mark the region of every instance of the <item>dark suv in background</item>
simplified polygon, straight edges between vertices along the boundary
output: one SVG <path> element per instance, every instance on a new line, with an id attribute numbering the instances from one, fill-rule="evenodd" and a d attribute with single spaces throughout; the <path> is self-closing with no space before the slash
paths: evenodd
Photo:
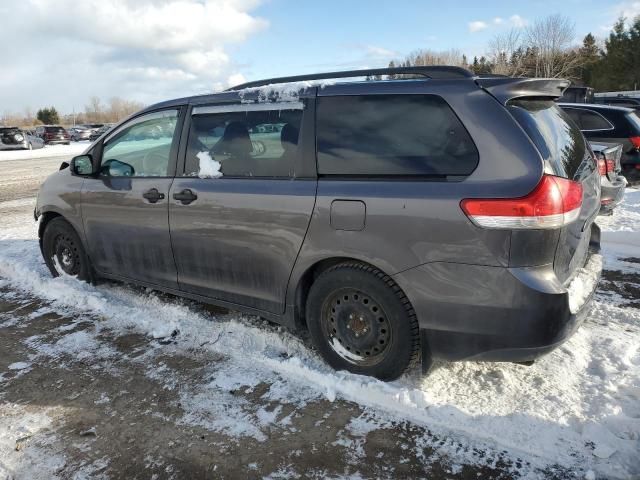
<path id="1" fill-rule="evenodd" d="M 640 110 L 640 98 L 636 97 L 630 97 L 621 95 L 619 96 L 599 96 L 594 99 L 595 103 L 616 106 L 631 108 L 636 110 Z"/>
<path id="2" fill-rule="evenodd" d="M 588 140 L 597 143 L 610 143 L 622 145 L 622 153 L 621 162 L 623 173 L 629 181 L 640 181 L 640 112 L 630 108 L 605 105 L 560 103 L 561 108 L 574 120 Z"/>
<path id="3" fill-rule="evenodd" d="M 241 85 L 223 93 L 170 100 L 147 108 L 120 124 L 43 183 L 35 210 L 43 256 L 53 275 L 70 274 L 89 281 L 100 277 L 125 281 L 261 316 L 292 328 L 307 328 L 317 349 L 332 367 L 389 380 L 397 377 L 422 356 L 424 369 L 436 358 L 451 360 L 531 361 L 555 348 L 574 332 L 586 314 L 601 268 L 599 229 L 594 221 L 600 207 L 600 181 L 597 166 L 578 127 L 555 103 L 568 83 L 558 79 L 479 78 L 463 68 L 442 66 L 365 70 L 273 79 Z M 313 81 L 390 74 L 420 77 L 389 81 L 344 81 L 313 86 Z"/>
<path id="4" fill-rule="evenodd" d="M 64 144 L 69 145 L 71 138 L 67 131 L 61 126 L 53 125 L 46 125 L 44 126 L 38 126 L 36 129 L 36 135 L 44 141 L 46 145 L 57 144 Z"/>

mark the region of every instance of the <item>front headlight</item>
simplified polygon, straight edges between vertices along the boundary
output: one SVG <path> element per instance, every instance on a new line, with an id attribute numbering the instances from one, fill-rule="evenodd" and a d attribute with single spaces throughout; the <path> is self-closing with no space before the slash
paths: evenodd
<path id="1" fill-rule="evenodd" d="M 19 134 L 15 134 L 14 137 L 17 142 L 23 142 L 24 140 L 24 136 L 22 134 L 18 133 Z"/>

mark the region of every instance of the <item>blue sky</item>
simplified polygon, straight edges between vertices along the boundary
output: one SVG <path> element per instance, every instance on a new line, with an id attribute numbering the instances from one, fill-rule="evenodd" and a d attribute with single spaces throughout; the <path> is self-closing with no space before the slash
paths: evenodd
<path id="1" fill-rule="evenodd" d="M 496 34 L 510 29 L 513 25 L 512 17 L 516 16 L 523 23 L 551 13 L 560 13 L 571 17 L 575 24 L 577 41 L 589 32 L 602 36 L 620 13 L 633 7 L 633 2 L 610 2 L 599 0 L 529 1 L 525 2 L 501 1 L 424 1 L 414 0 L 383 2 L 356 0 L 325 0 L 321 2 L 270 0 L 252 12 L 268 20 L 270 26 L 243 44 L 231 49 L 232 56 L 241 68 L 244 76 L 251 79 L 263 76 L 274 76 L 346 67 L 371 66 L 384 66 L 393 55 L 401 57 L 417 49 L 447 50 L 454 47 L 471 56 L 485 54 L 488 41 Z M 470 22 L 485 22 L 487 27 L 478 31 L 470 31 Z M 500 23 L 495 22 L 496 17 L 502 19 Z"/>
<path id="2" fill-rule="evenodd" d="M 402 57 L 418 49 L 444 50 L 457 49 L 470 57 L 485 54 L 491 37 L 512 28 L 521 28 L 546 15 L 558 13 L 568 16 L 575 24 L 577 44 L 588 31 L 604 38 L 619 14 L 640 15 L 640 0 L 535 0 L 526 2 L 496 1 L 441 1 L 395 0 L 391 1 L 337 0 L 308 1 L 298 0 L 0 0 L 0 42 L 7 51 L 16 52 L 0 72 L 0 114 L 53 105 L 63 112 L 82 111 L 92 95 L 105 100 L 115 96 L 148 104 L 165 99 L 219 90 L 246 80 L 349 68 L 386 66 L 390 59 Z"/>

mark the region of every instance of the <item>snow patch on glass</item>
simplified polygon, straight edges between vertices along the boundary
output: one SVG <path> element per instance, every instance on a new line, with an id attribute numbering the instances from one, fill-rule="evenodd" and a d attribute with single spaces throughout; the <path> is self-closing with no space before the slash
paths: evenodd
<path id="1" fill-rule="evenodd" d="M 223 176 L 223 174 L 220 169 L 221 169 L 221 163 L 215 160 L 211 157 L 210 153 L 206 151 L 202 151 L 196 155 L 199 160 L 199 165 L 198 178 L 219 178 Z"/>

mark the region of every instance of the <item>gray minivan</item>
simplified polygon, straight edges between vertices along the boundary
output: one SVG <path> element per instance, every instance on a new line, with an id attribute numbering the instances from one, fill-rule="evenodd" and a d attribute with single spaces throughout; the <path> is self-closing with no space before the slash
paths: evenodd
<path id="1" fill-rule="evenodd" d="M 584 317 L 600 274 L 599 229 L 594 221 L 601 205 L 598 168 L 580 130 L 555 102 L 569 83 L 558 79 L 480 78 L 459 67 L 413 67 L 332 73 L 274 79 L 242 85 L 225 92 L 168 101 L 148 107 L 113 128 L 42 184 L 35 212 L 44 259 L 53 275 L 68 274 L 90 281 L 100 278 L 124 281 L 258 315 L 292 328 L 307 328 L 316 348 L 332 367 L 387 380 L 396 378 L 421 358 L 425 371 L 434 359 L 530 362 L 555 348 L 575 331 Z M 336 79 L 394 74 L 395 80 L 349 81 Z"/>

